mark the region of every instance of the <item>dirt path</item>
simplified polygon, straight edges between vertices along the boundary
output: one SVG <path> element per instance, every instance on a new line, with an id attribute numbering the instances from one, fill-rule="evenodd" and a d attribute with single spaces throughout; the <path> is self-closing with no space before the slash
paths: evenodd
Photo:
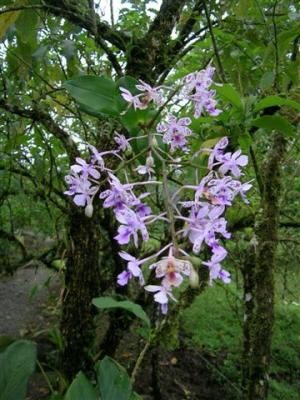
<path id="1" fill-rule="evenodd" d="M 56 278 L 52 278 L 49 288 L 44 286 L 49 277 L 53 277 L 53 273 L 44 267 L 39 267 L 38 269 L 31 267 L 18 269 L 14 276 L 2 278 L 0 282 L 0 335 L 16 337 L 23 336 L 28 330 L 44 328 L 47 322 L 42 313 L 42 309 L 49 296 L 50 291 L 57 290 L 58 282 Z M 30 294 L 35 286 L 38 288 L 35 295 L 30 300 Z"/>

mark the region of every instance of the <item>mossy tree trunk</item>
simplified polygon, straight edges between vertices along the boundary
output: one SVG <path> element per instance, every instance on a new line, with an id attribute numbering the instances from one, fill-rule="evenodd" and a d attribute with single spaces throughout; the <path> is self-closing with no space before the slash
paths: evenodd
<path id="1" fill-rule="evenodd" d="M 242 387 L 245 388 L 247 387 L 249 376 L 249 363 L 251 343 L 250 342 L 250 328 L 251 328 L 254 306 L 255 277 L 254 273 L 255 269 L 255 245 L 251 243 L 249 247 L 245 254 L 241 271 L 243 276 L 243 288 L 244 294 L 243 298 L 244 304 L 244 311 L 243 334 L 243 356 L 242 363 L 243 367 L 242 374 Z M 254 237 L 255 241 L 257 239 Z"/>
<path id="2" fill-rule="evenodd" d="M 100 241 L 99 228 L 97 221 L 88 218 L 82 213 L 76 211 L 70 215 L 69 242 L 69 246 L 65 278 L 65 289 L 63 301 L 62 312 L 61 329 L 64 341 L 63 360 L 63 369 L 67 377 L 71 378 L 80 370 L 87 370 L 92 368 L 92 365 L 89 353 L 94 338 L 93 307 L 91 302 L 93 298 L 99 295 L 99 245 Z"/>
<path id="3" fill-rule="evenodd" d="M 269 368 L 271 352 L 271 344 L 274 315 L 274 261 L 277 244 L 278 219 L 279 215 L 279 202 L 281 191 L 281 169 L 284 157 L 286 145 L 286 139 L 276 132 L 273 137 L 273 143 L 265 164 L 262 169 L 263 173 L 263 189 L 261 206 L 257 215 L 255 225 L 255 233 L 257 240 L 255 256 L 254 284 L 253 297 L 253 305 L 250 310 L 248 329 L 246 333 L 249 341 L 247 345 L 245 358 L 248 361 L 245 366 L 245 400 L 267 400 L 269 376 Z"/>

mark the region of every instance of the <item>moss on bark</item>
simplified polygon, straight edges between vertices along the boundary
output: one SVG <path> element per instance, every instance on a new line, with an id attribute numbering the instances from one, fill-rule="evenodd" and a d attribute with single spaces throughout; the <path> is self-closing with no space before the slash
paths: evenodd
<path id="1" fill-rule="evenodd" d="M 248 341 L 247 348 L 245 372 L 244 378 L 246 383 L 245 394 L 245 399 L 250 400 L 262 400 L 267 398 L 268 388 L 272 332 L 274 317 L 274 260 L 277 243 L 277 239 L 279 208 L 279 202 L 281 191 L 281 168 L 284 157 L 286 145 L 286 140 L 279 134 L 275 133 L 273 137 L 273 144 L 263 169 L 263 190 L 261 206 L 256 217 L 255 228 L 257 243 L 255 258 L 255 267 L 252 285 L 254 279 L 253 302 L 253 306 L 251 306 L 248 325 L 245 340 Z"/>
<path id="2" fill-rule="evenodd" d="M 62 357 L 63 369 L 67 377 L 71 378 L 80 370 L 87 370 L 92 369 L 92 365 L 90 357 L 90 349 L 93 344 L 94 334 L 92 299 L 98 295 L 99 287 L 99 243 L 100 239 L 98 233 L 97 221 L 87 218 L 83 213 L 75 212 L 70 218 L 69 243 L 69 251 L 67 260 L 65 280 L 65 290 L 62 311 L 61 329 L 64 341 L 64 348 Z"/>

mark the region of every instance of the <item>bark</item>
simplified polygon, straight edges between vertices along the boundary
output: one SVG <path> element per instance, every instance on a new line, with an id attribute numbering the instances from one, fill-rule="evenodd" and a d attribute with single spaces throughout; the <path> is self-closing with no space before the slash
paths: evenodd
<path id="1" fill-rule="evenodd" d="M 242 387 L 246 388 L 248 384 L 249 372 L 249 364 L 251 351 L 250 332 L 251 325 L 253 321 L 254 300 L 255 292 L 255 277 L 254 273 L 255 269 L 255 247 L 251 243 L 248 250 L 246 253 L 242 268 L 244 299 L 243 297 L 244 305 L 244 312 L 243 335 L 243 350 L 242 363 L 243 367 L 242 372 Z"/>
<path id="2" fill-rule="evenodd" d="M 70 216 L 69 247 L 66 269 L 65 282 L 65 291 L 63 301 L 61 326 L 61 330 L 64 340 L 64 348 L 62 356 L 62 366 L 65 373 L 68 378 L 72 378 L 79 370 L 87 370 L 92 369 L 93 362 L 90 358 L 89 352 L 94 340 L 94 310 L 91 302 L 93 298 L 99 296 L 99 245 L 100 241 L 97 221 L 88 218 L 82 213 L 76 211 Z"/>
<path id="3" fill-rule="evenodd" d="M 164 0 L 156 17 L 153 21 L 146 35 L 141 39 L 135 43 L 128 55 L 127 66 L 126 70 L 128 75 L 143 79 L 150 83 L 154 83 L 159 73 L 165 69 L 170 63 L 167 54 L 167 44 L 169 43 L 172 31 L 179 19 L 182 9 L 186 2 L 185 0 Z M 156 67 L 156 71 L 154 71 L 154 67 Z"/>
<path id="4" fill-rule="evenodd" d="M 274 260 L 277 243 L 277 238 L 279 210 L 279 202 L 281 191 L 281 167 L 285 153 L 286 141 L 281 135 L 275 133 L 273 137 L 273 144 L 263 169 L 263 190 L 261 206 L 257 215 L 255 225 L 255 232 L 257 239 L 254 276 L 255 285 L 253 295 L 253 299 L 254 303 L 249 316 L 249 328 L 246 333 L 245 340 L 250 342 L 246 345 L 247 352 L 246 357 L 247 363 L 244 376 L 246 383 L 244 399 L 249 400 L 263 400 L 267 399 L 271 350 L 272 331 L 274 318 Z"/>

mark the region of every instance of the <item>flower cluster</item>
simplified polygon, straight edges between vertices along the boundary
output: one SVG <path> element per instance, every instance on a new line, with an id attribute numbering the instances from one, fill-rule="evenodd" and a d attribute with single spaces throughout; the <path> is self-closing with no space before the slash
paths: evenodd
<path id="1" fill-rule="evenodd" d="M 170 114 L 166 117 L 166 122 L 159 123 L 156 129 L 158 133 L 164 133 L 163 138 L 163 142 L 169 144 L 171 152 L 173 152 L 177 149 L 187 152 L 188 150 L 187 145 L 187 141 L 186 137 L 192 134 L 192 131 L 187 126 L 191 124 L 191 118 L 181 118 L 177 121 L 176 117 Z"/>
<path id="2" fill-rule="evenodd" d="M 93 213 L 93 202 L 96 196 L 102 200 L 104 208 L 111 208 L 119 225 L 114 238 L 120 246 L 128 245 L 132 242 L 138 248 L 140 244 L 149 240 L 152 224 L 169 224 L 170 234 L 162 248 L 148 257 L 139 259 L 124 251 L 119 252 L 120 257 L 127 263 L 126 269 L 116 277 L 118 284 L 123 286 L 136 277 L 145 290 L 154 294 L 154 301 L 160 304 L 162 313 L 166 313 L 170 299 L 176 301 L 172 290 L 180 286 L 186 276 L 193 287 L 198 285 L 198 274 L 190 260 L 189 253 L 201 254 L 204 246 L 210 250 L 210 258 L 201 262 L 209 271 L 209 282 L 219 279 L 225 283 L 230 283 L 230 273 L 223 268 L 222 263 L 228 254 L 223 242 L 231 238 L 224 213 L 238 195 L 247 204 L 246 192 L 252 187 L 250 182 L 243 183 L 239 180 L 243 175 L 242 168 L 248 164 L 248 158 L 239 151 L 232 152 L 226 151 L 229 141 L 227 137 L 222 138 L 211 148 L 202 150 L 208 152 L 207 175 L 198 180 L 197 165 L 191 163 L 192 157 L 188 156 L 189 148 L 188 139 L 192 134 L 190 117 L 176 117 L 169 110 L 161 114 L 162 120 L 157 124 L 155 133 L 146 127 L 142 135 L 129 139 L 120 133 L 115 134 L 116 149 L 100 153 L 95 147 L 88 145 L 91 155 L 89 163 L 80 158 L 76 158 L 76 164 L 71 167 L 71 172 L 65 179 L 70 188 L 64 193 L 73 197 L 74 203 L 85 208 L 86 216 L 91 217 Z M 215 116 L 219 114 L 214 97 L 214 91 L 210 90 L 214 69 L 209 65 L 207 69 L 187 76 L 184 80 L 182 92 L 187 101 L 195 105 L 195 116 L 199 117 L 203 111 Z M 152 100 L 157 106 L 163 103 L 162 91 L 164 87 L 153 88 L 141 80 L 135 87 L 142 93 L 134 96 L 128 89 L 120 87 L 121 95 L 134 109 L 145 109 Z M 144 152 L 146 156 L 145 166 L 137 164 L 138 157 L 133 155 L 131 160 L 123 159 L 122 152 L 132 150 L 130 141 L 142 139 L 146 137 L 150 140 Z M 182 179 L 175 190 L 168 180 L 168 174 L 183 173 L 183 163 L 196 169 L 196 185 Z M 160 284 L 147 284 L 144 274 L 147 267 L 153 271 Z M 120 163 L 114 171 L 106 167 L 105 156 L 120 158 Z M 170 146 L 170 153 L 166 152 L 157 144 L 156 137 L 161 137 L 162 142 Z M 157 201 L 157 193 L 163 198 L 163 206 Z M 138 174 L 146 176 L 145 180 L 137 181 Z M 181 153 L 180 157 L 173 158 L 172 152 Z M 152 201 L 152 209 L 146 201 L 150 197 Z M 159 160 L 161 168 L 155 166 Z M 130 164 L 130 172 L 125 169 Z M 167 251 L 167 256 L 160 257 Z M 157 190 L 149 190 L 153 186 Z"/>
<path id="3" fill-rule="evenodd" d="M 213 82 L 212 78 L 215 70 L 210 64 L 206 69 L 195 73 L 192 73 L 186 76 L 182 92 L 182 95 L 190 100 L 194 103 L 195 111 L 193 116 L 197 118 L 200 117 L 204 110 L 211 116 L 216 116 L 220 114 L 221 110 L 217 109 L 216 106 L 217 102 L 214 98 L 215 94 L 215 90 L 209 90 L 209 89 Z"/>

